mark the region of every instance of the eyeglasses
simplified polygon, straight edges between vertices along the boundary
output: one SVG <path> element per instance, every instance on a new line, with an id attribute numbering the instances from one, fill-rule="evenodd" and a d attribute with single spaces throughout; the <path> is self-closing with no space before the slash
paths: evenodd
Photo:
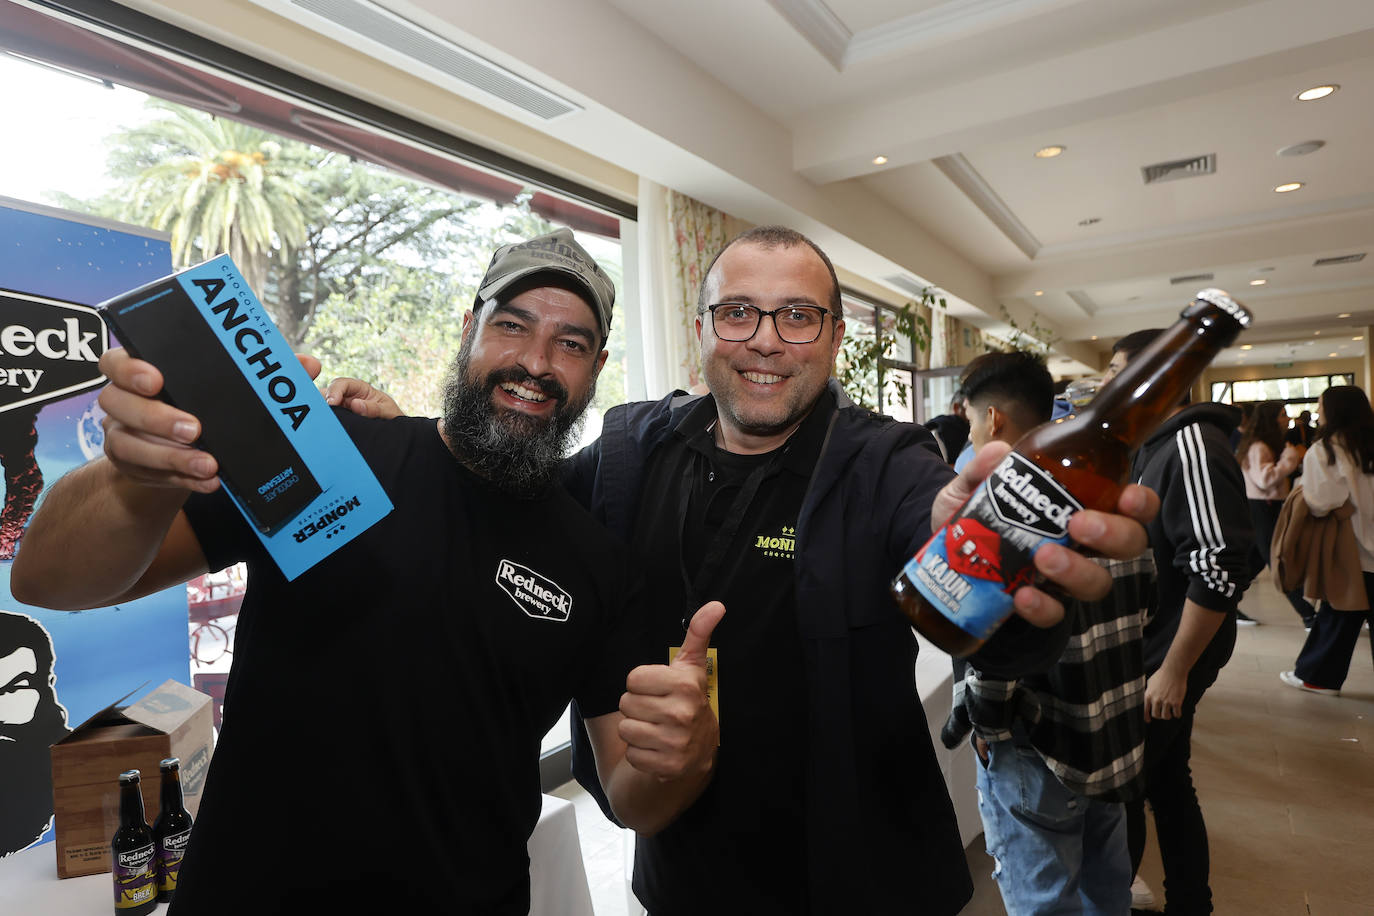
<path id="1" fill-rule="evenodd" d="M 742 342 L 750 340 L 756 333 L 764 316 L 771 317 L 778 337 L 786 343 L 803 344 L 814 342 L 819 337 L 827 315 L 838 320 L 837 316 L 825 309 L 813 306 L 790 306 L 768 311 L 747 304 L 726 302 L 712 305 L 706 310 L 711 313 L 713 331 L 719 339 L 729 342 Z"/>

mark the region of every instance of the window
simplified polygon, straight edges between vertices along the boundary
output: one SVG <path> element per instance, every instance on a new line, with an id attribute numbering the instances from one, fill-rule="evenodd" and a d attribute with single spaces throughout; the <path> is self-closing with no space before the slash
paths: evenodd
<path id="1" fill-rule="evenodd" d="M 845 291 L 842 298 L 846 329 L 840 361 L 840 381 L 850 395 L 859 403 L 900 420 L 911 421 L 916 418 L 917 403 L 913 396 L 920 332 L 924 320 L 884 304 L 867 300 Z"/>
<path id="2" fill-rule="evenodd" d="M 1354 385 L 1354 376 L 1351 372 L 1326 375 L 1215 382 L 1211 383 L 1211 400 L 1218 402 L 1237 405 L 1278 399 L 1297 408 L 1289 411 L 1291 417 L 1302 409 L 1314 409 L 1318 398 L 1326 388 L 1337 385 Z"/>
<path id="3" fill-rule="evenodd" d="M 23 140 L 0 147 L 0 194 L 171 233 L 175 268 L 229 251 L 293 347 L 321 357 L 328 375 L 353 375 L 378 383 L 411 413 L 438 414 L 443 378 L 457 349 L 463 316 L 495 246 L 567 225 L 621 287 L 621 233 L 637 216 L 632 205 L 282 71 L 121 6 L 53 3 L 67 18 L 7 3 L 0 45 L 0 82 L 25 89 L 6 95 L 7 122 L 23 126 Z M 196 678 L 222 678 L 229 666 L 244 576 L 233 568 L 188 584 L 190 659 Z M 590 440 L 600 429 L 600 411 L 626 399 L 627 360 L 634 358 L 620 332 L 609 340 L 610 355 L 583 433 Z M 545 740 L 545 751 L 567 747 L 567 718 Z"/>

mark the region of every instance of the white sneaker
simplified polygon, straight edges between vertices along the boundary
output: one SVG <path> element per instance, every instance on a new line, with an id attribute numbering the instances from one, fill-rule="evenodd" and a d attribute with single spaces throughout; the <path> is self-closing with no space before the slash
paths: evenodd
<path id="1" fill-rule="evenodd" d="M 1155 900 L 1153 893 L 1141 876 L 1137 875 L 1131 886 L 1131 907 L 1136 908 L 1145 908 L 1154 906 Z"/>
<path id="2" fill-rule="evenodd" d="M 1339 689 L 1321 687 L 1307 683 L 1297 676 L 1295 671 L 1282 671 L 1279 676 L 1283 683 L 1294 688 L 1324 695 L 1339 696 Z"/>

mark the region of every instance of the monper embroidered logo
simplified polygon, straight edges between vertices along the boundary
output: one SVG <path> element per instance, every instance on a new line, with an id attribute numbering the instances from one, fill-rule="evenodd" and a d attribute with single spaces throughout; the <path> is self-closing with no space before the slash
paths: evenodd
<path id="1" fill-rule="evenodd" d="M 763 534 L 757 535 L 755 547 L 765 556 L 784 559 L 789 561 L 793 559 L 795 547 L 795 527 L 782 526 L 778 535 Z"/>
<path id="2" fill-rule="evenodd" d="M 531 618 L 564 622 L 569 619 L 572 606 L 572 597 L 553 581 L 526 567 L 503 558 L 499 563 L 496 578 L 497 585 Z"/>

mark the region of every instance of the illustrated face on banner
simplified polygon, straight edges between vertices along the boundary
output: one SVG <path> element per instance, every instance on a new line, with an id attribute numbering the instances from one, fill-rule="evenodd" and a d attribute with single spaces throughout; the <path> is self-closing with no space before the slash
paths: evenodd
<path id="1" fill-rule="evenodd" d="M 0 611 L 0 807 L 6 814 L 0 821 L 0 856 L 22 849 L 41 838 L 52 816 L 52 793 L 49 746 L 69 734 L 66 708 L 57 701 L 53 671 L 54 653 L 50 634 L 36 621 L 27 615 Z"/>

